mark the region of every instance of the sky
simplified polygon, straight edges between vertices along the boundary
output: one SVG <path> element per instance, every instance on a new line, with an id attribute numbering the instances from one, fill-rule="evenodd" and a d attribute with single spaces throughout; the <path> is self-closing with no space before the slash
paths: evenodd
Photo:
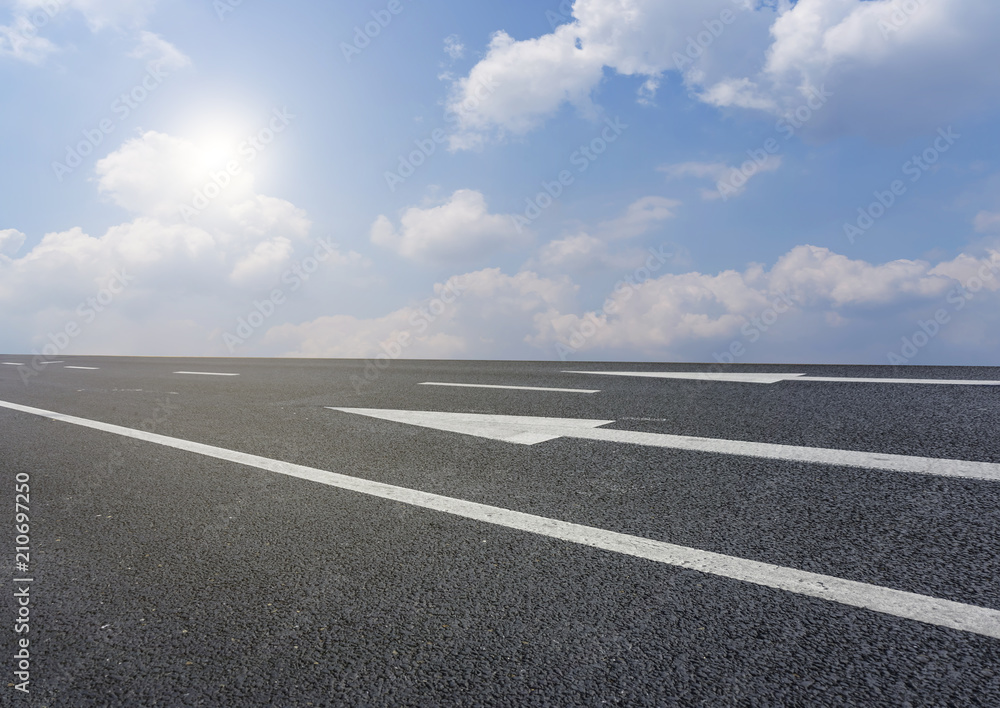
<path id="1" fill-rule="evenodd" d="M 250 0 L 6 0 L 0 14 L 0 352 L 54 357 L 73 354 L 702 362 L 997 365 L 1000 348 L 1000 64 L 1000 4 L 992 0 L 513 0 L 492 3 L 425 0 L 266 3 Z"/>

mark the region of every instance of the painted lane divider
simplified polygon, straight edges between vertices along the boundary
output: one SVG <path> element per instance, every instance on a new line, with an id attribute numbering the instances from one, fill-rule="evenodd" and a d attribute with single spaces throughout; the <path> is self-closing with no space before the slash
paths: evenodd
<path id="1" fill-rule="evenodd" d="M 582 525 L 349 476 L 148 432 L 0 401 L 0 407 L 253 467 L 379 498 L 586 546 L 820 599 L 901 618 L 1000 639 L 1000 610 L 981 607 L 851 580 L 711 552 Z"/>
<path id="2" fill-rule="evenodd" d="M 239 373 L 229 373 L 207 372 L 183 371 L 178 371 L 173 374 L 188 375 L 218 376 L 239 376 Z"/>
<path id="3" fill-rule="evenodd" d="M 1000 464 L 995 463 L 797 446 L 599 428 L 615 421 L 396 410 L 343 408 L 330 408 L 338 411 L 428 428 L 519 444 L 532 445 L 564 437 L 590 440 L 801 462 L 994 481 L 1000 481 Z"/>
<path id="4" fill-rule="evenodd" d="M 88 370 L 99 370 L 99 367 L 72 366 L 64 366 L 65 369 Z"/>
<path id="5" fill-rule="evenodd" d="M 770 384 L 788 381 L 832 382 L 843 383 L 882 383 L 905 384 L 1000 386 L 1000 381 L 978 380 L 915 379 L 835 377 L 808 376 L 800 373 L 723 373 L 701 372 L 637 372 L 605 371 L 563 371 L 562 373 L 671 379 Z"/>
<path id="6" fill-rule="evenodd" d="M 493 389 L 518 390 L 548 392 L 561 392 L 591 394 L 599 393 L 599 390 L 576 389 L 564 388 L 534 387 L 507 385 L 493 385 L 479 384 L 457 383 L 433 382 L 423 382 L 418 385 L 432 386 L 455 387 Z"/>

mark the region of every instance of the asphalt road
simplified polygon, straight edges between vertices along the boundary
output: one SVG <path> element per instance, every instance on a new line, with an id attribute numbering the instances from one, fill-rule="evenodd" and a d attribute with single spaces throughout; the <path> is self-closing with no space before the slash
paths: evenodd
<path id="1" fill-rule="evenodd" d="M 358 492 L 0 406 L 0 480 L 3 625 L 14 628 L 19 609 L 14 578 L 30 577 L 30 632 L 3 631 L 0 665 L 6 679 L 0 704 L 15 706 L 485 705 L 1000 706 L 1000 639 L 650 560 Z M 69 357 L 22 381 L 24 356 L 0 355 L 0 401 L 594 528 L 1000 611 L 1000 482 L 691 451 L 565 437 L 524 446 L 331 410 L 338 407 L 608 420 L 607 429 L 1000 463 L 1000 387 L 794 381 L 760 384 L 568 374 L 564 370 L 709 371 L 712 366 L 395 361 L 376 374 L 361 361 Z M 998 368 L 736 366 L 724 371 L 804 373 L 812 376 L 1000 380 Z M 30 477 L 30 561 L 26 572 L 15 568 L 15 485 L 20 474 Z M 29 695 L 15 689 L 17 640 L 30 637 Z M 424 381 L 600 390 L 596 393 L 423 386 Z M 239 376 L 189 375 L 177 371 L 235 373 Z"/>

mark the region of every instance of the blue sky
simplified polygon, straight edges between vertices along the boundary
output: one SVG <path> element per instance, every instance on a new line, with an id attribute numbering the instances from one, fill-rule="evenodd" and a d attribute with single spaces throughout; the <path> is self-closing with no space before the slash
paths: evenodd
<path id="1" fill-rule="evenodd" d="M 995 364 L 1000 342 L 1000 173 L 997 132 L 1000 5 L 974 0 L 776 0 L 579 0 L 561 3 L 357 2 L 330 4 L 138 0 L 17 0 L 0 4 L 0 196 L 0 349 L 9 353 L 472 358 L 840 363 Z"/>

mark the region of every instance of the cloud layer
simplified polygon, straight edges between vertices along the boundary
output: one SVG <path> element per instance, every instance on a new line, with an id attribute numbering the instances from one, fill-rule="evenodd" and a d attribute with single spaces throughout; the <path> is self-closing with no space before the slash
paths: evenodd
<path id="1" fill-rule="evenodd" d="M 586 115 L 594 115 L 593 94 L 609 69 L 619 75 L 643 78 L 637 94 L 640 102 L 651 103 L 661 82 L 678 76 L 699 100 L 720 107 L 761 111 L 777 116 L 793 115 L 815 91 L 825 90 L 834 97 L 808 124 L 807 131 L 824 138 L 849 133 L 881 138 L 931 131 L 967 112 L 998 107 L 1000 78 L 991 68 L 1000 58 L 993 30 L 1000 18 L 1000 5 L 969 0 L 938 2 L 914 0 L 781 0 L 758 7 L 752 2 L 721 0 L 575 0 L 571 21 L 540 37 L 517 41 L 505 32 L 495 33 L 482 60 L 454 84 L 449 109 L 460 119 L 453 147 L 472 147 L 485 139 L 524 134 L 537 128 L 567 102 Z M 486 98 L 476 94 L 476 87 L 487 81 L 498 85 Z"/>

